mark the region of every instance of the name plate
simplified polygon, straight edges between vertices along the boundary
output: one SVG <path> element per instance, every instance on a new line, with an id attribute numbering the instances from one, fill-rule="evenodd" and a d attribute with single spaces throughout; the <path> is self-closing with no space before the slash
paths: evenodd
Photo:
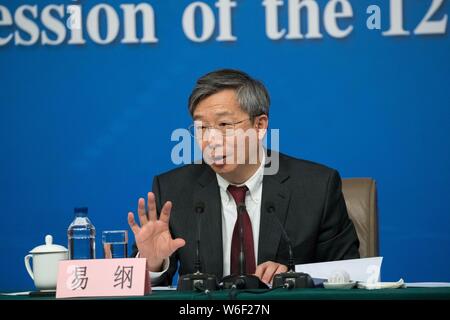
<path id="1" fill-rule="evenodd" d="M 143 296 L 151 291 L 150 283 L 146 269 L 146 258 L 126 258 L 124 259 L 102 259 L 80 260 L 66 260 L 59 263 L 58 277 L 56 293 L 56 298 L 87 297 L 138 296 Z"/>

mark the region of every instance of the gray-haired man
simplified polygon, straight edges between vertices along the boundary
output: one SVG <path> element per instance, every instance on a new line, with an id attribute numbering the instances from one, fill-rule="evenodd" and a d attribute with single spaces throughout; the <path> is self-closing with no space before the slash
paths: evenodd
<path id="1" fill-rule="evenodd" d="M 359 243 L 353 224 L 349 218 L 341 190 L 341 180 L 337 171 L 319 164 L 297 159 L 264 149 L 262 142 L 268 127 L 270 98 L 263 84 L 241 71 L 225 69 L 208 73 L 198 80 L 189 99 L 189 110 L 193 118 L 192 129 L 203 153 L 204 163 L 187 165 L 154 177 L 153 192 L 148 192 L 147 207 L 143 198 L 138 200 L 138 213 L 140 226 L 136 223 L 132 211 L 128 215 L 128 221 L 134 233 L 139 256 L 147 259 L 147 266 L 153 282 L 169 284 L 179 262 L 179 274 L 193 273 L 197 239 L 197 219 L 194 206 L 201 202 L 204 210 L 200 221 L 201 239 L 200 254 L 203 272 L 216 274 L 219 278 L 236 273 L 238 248 L 237 208 L 242 204 L 246 204 L 242 219 L 245 231 L 244 243 L 246 258 L 246 272 L 254 274 L 267 283 L 271 282 L 274 275 L 287 270 L 288 251 L 277 219 L 283 224 L 292 243 L 296 263 L 303 263 L 358 258 Z M 269 172 L 268 168 L 275 157 L 278 163 L 276 172 Z"/>

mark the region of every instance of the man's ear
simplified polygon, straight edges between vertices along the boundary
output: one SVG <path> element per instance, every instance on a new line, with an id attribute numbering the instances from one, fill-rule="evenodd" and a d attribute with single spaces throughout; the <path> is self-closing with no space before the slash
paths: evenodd
<path id="1" fill-rule="evenodd" d="M 254 125 L 256 129 L 267 129 L 268 127 L 268 119 L 267 115 L 264 114 L 259 116 L 255 119 L 255 121 Z"/>
<path id="2" fill-rule="evenodd" d="M 258 131 L 258 136 L 259 140 L 262 140 L 264 137 L 267 131 L 268 125 L 268 119 L 267 115 L 263 114 L 265 115 L 261 115 L 256 119 L 255 120 L 255 127 Z"/>

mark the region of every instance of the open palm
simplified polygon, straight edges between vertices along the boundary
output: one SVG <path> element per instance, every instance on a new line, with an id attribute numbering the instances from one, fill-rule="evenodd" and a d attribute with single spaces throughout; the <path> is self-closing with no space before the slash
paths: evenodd
<path id="1" fill-rule="evenodd" d="M 179 248 L 185 245 L 185 240 L 179 238 L 173 239 L 170 233 L 169 226 L 169 222 L 172 205 L 170 201 L 166 202 L 161 210 L 159 219 L 157 218 L 155 198 L 153 193 L 149 191 L 147 204 L 148 210 L 148 215 L 145 206 L 145 201 L 142 197 L 138 201 L 138 212 L 140 227 L 135 221 L 133 212 L 128 212 L 128 222 L 135 236 L 136 244 L 138 248 L 140 257 L 147 259 L 147 266 L 150 271 L 156 272 L 160 271 L 163 261 Z"/>

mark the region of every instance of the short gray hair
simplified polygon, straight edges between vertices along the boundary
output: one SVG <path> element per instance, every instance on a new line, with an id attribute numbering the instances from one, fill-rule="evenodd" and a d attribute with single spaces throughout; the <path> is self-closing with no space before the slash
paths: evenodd
<path id="1" fill-rule="evenodd" d="M 257 116 L 264 114 L 268 116 L 269 112 L 270 98 L 265 86 L 259 81 L 250 77 L 249 75 L 239 70 L 227 69 L 222 69 L 208 73 L 199 78 L 190 96 L 188 105 L 190 114 L 193 115 L 196 107 L 202 100 L 214 94 L 226 89 L 234 89 L 236 93 L 236 97 L 241 108 L 248 113 L 251 119 L 253 119 Z"/>

